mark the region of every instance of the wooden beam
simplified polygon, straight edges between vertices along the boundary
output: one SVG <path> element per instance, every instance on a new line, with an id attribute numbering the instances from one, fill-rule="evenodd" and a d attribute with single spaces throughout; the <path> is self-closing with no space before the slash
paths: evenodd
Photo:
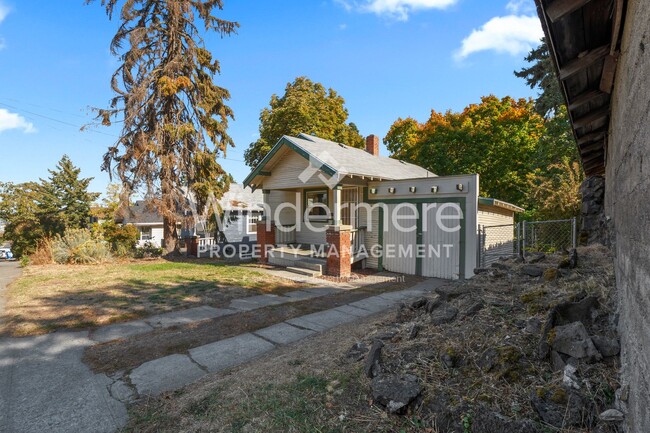
<path id="1" fill-rule="evenodd" d="M 579 147 L 581 154 L 586 154 L 595 150 L 604 149 L 604 140 L 594 142 L 585 146 L 581 146 Z"/>
<path id="2" fill-rule="evenodd" d="M 618 46 L 618 42 L 620 37 L 622 20 L 623 18 L 624 0 L 615 0 L 613 21 L 612 38 L 610 54 L 613 55 L 617 50 Z"/>
<path id="3" fill-rule="evenodd" d="M 597 110 L 591 112 L 584 116 L 574 120 L 573 123 L 573 128 L 579 128 L 586 127 L 603 120 L 609 115 L 609 107 L 607 106 Z"/>
<path id="4" fill-rule="evenodd" d="M 583 166 L 586 168 L 593 168 L 598 166 L 599 165 L 604 165 L 604 155 L 600 155 L 600 159 L 593 158 L 587 161 L 583 160 Z"/>
<path id="5" fill-rule="evenodd" d="M 272 172 L 270 171 L 261 171 L 257 174 L 260 176 L 271 176 L 272 174 Z"/>
<path id="6" fill-rule="evenodd" d="M 599 88 L 603 93 L 611 94 L 613 87 L 616 69 L 617 64 L 618 60 L 618 53 L 614 53 L 607 56 L 605 59 Z"/>
<path id="7" fill-rule="evenodd" d="M 594 131 L 578 138 L 576 143 L 580 146 L 596 141 L 599 141 L 603 139 L 606 133 L 606 129 L 600 129 L 602 130 Z"/>
<path id="8" fill-rule="evenodd" d="M 567 62 L 567 64 L 560 68 L 559 75 L 560 80 L 564 80 L 590 66 L 604 57 L 609 54 L 610 46 L 608 44 L 589 51 L 584 52 L 579 54 L 577 58 L 571 61 Z"/>
<path id="9" fill-rule="evenodd" d="M 604 160 L 604 153 L 602 152 L 594 152 L 592 153 L 586 154 L 582 154 L 581 157 L 584 163 L 588 164 L 594 161 L 599 160 Z"/>
<path id="10" fill-rule="evenodd" d="M 574 98 L 572 102 L 568 106 L 569 110 L 574 110 L 590 102 L 605 94 L 599 90 L 591 90 L 582 93 Z"/>
<path id="11" fill-rule="evenodd" d="M 546 12 L 549 18 L 553 23 L 572 12 L 573 12 L 587 4 L 591 0 L 555 0 L 546 8 Z"/>

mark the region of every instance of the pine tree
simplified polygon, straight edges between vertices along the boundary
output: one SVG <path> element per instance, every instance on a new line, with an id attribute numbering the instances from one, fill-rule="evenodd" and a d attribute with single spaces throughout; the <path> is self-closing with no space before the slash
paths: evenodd
<path id="1" fill-rule="evenodd" d="M 111 86 L 117 96 L 111 100 L 110 108 L 98 110 L 98 118 L 104 125 L 110 125 L 113 118 L 123 120 L 120 138 L 106 153 L 102 169 L 112 174 L 114 170 L 123 185 L 130 191 L 142 190 L 162 215 L 164 226 L 164 246 L 168 253 L 178 251 L 176 221 L 186 205 L 185 196 L 188 190 L 194 193 L 200 203 L 205 203 L 209 194 L 219 199 L 227 187 L 226 173 L 216 159 L 234 144 L 227 132 L 228 120 L 233 118 L 233 112 L 226 104 L 230 92 L 214 83 L 214 76 L 220 72 L 220 64 L 205 47 L 196 23 L 200 21 L 206 32 L 213 31 L 223 36 L 236 32 L 238 23 L 223 20 L 213 15 L 214 10 L 223 8 L 223 0 L 130 0 L 124 2 L 119 15 L 122 22 L 111 44 L 111 52 L 120 58 L 121 64 L 112 77 Z M 111 19 L 120 0 L 101 0 Z"/>
<path id="2" fill-rule="evenodd" d="M 46 235 L 50 237 L 59 234 L 63 235 L 66 229 L 75 228 L 86 228 L 90 225 L 91 207 L 94 201 L 99 197 L 99 193 L 91 193 L 87 191 L 93 178 L 79 178 L 81 170 L 74 165 L 68 156 L 64 155 L 54 170 L 48 170 L 50 174 L 49 180 L 42 179 L 37 189 L 37 214 Z"/>

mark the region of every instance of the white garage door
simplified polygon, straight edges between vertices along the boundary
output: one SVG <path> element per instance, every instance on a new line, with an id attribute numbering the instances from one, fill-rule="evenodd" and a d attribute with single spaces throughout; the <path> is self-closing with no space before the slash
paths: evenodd
<path id="1" fill-rule="evenodd" d="M 423 255 L 421 268 L 422 270 L 422 276 L 449 279 L 458 279 L 460 272 L 460 230 L 450 231 L 439 226 L 436 221 L 436 217 L 437 209 L 430 209 L 425 217 L 426 219 L 426 225 L 423 221 L 422 242 L 425 251 Z M 440 208 L 440 214 L 444 216 L 458 216 L 458 208 L 439 204 Z M 441 223 L 446 227 L 452 228 L 460 222 L 456 220 L 445 220 Z"/>
<path id="2" fill-rule="evenodd" d="M 397 223 L 404 227 L 407 227 L 414 224 L 414 221 L 403 220 L 397 221 L 391 216 L 398 215 L 401 217 L 406 217 L 413 216 L 413 210 L 398 204 L 388 204 L 384 214 L 387 218 L 388 227 L 383 234 L 383 246 L 384 250 L 383 263 L 383 269 L 393 272 L 412 275 L 416 274 L 416 262 L 414 252 L 417 236 L 417 230 L 412 230 L 407 232 L 400 229 L 394 225 Z M 412 250 L 410 255 L 408 249 Z"/>
<path id="3" fill-rule="evenodd" d="M 437 223 L 437 214 L 440 207 L 440 214 L 446 216 L 458 216 L 458 207 L 446 206 L 442 203 L 437 203 L 437 208 L 431 207 L 423 214 L 423 206 L 427 205 L 420 203 L 416 206 L 421 220 L 417 226 L 418 230 L 405 231 L 395 225 L 409 227 L 416 223 L 405 219 L 397 221 L 390 216 L 395 215 L 406 217 L 413 215 L 413 210 L 398 204 L 388 204 L 385 212 L 389 215 L 386 220 L 387 228 L 383 234 L 383 240 L 384 254 L 382 264 L 384 269 L 392 272 L 448 279 L 458 279 L 460 274 L 460 250 L 461 230 L 452 231 L 446 230 Z M 447 227 L 452 227 L 460 223 L 456 220 L 446 220 L 442 223 Z"/>

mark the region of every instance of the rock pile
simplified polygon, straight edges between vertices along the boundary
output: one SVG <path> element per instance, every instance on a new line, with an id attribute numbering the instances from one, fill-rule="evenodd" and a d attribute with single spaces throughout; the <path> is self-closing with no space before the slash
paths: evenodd
<path id="1" fill-rule="evenodd" d="M 394 320 L 368 337 L 351 349 L 349 359 L 363 359 L 372 401 L 394 415 L 412 414 L 422 420 L 427 420 L 440 431 L 466 431 L 474 433 L 511 432 L 544 432 L 550 427 L 602 433 L 618 432 L 625 417 L 626 395 L 623 388 L 616 390 L 619 346 L 614 329 L 609 301 L 582 289 L 586 276 L 601 272 L 579 267 L 577 250 L 567 254 L 531 255 L 524 260 L 504 260 L 478 272 L 474 279 L 437 288 L 434 295 L 417 299 L 401 306 Z M 612 284 L 610 272 L 603 268 L 602 282 Z"/>

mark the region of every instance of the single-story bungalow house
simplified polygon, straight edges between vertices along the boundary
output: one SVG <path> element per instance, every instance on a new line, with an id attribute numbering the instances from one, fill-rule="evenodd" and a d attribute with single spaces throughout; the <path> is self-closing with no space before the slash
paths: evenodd
<path id="1" fill-rule="evenodd" d="M 262 190 L 266 209 L 265 220 L 258 223 L 257 241 L 261 260 L 302 273 L 325 273 L 336 276 L 349 276 L 352 265 L 407 274 L 453 279 L 472 277 L 477 264 L 478 224 L 513 223 L 514 215 L 520 208 L 498 200 L 479 198 L 479 175 L 439 176 L 419 166 L 379 155 L 379 137 L 372 135 L 366 138 L 366 150 L 300 133 L 297 137 L 283 136 L 260 163 L 245 179 L 244 186 Z"/>

